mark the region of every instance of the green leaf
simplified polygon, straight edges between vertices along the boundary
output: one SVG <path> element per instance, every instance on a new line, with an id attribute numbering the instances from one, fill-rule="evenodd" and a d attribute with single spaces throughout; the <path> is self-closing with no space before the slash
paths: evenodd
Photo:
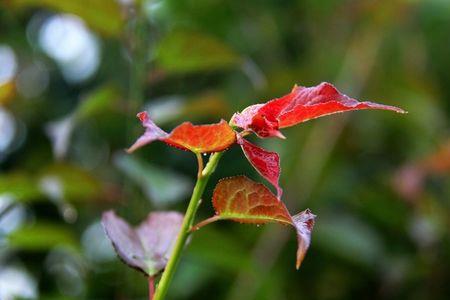
<path id="1" fill-rule="evenodd" d="M 52 143 L 54 156 L 59 159 L 64 157 L 67 153 L 73 131 L 86 118 L 90 118 L 102 114 L 109 114 L 117 103 L 119 93 L 115 88 L 109 85 L 105 85 L 98 88 L 91 92 L 86 96 L 84 98 L 74 111 L 63 117 L 46 124 L 46 131 Z"/>
<path id="2" fill-rule="evenodd" d="M 8 196 L 12 197 L 16 201 L 23 202 L 36 200 L 40 198 L 42 194 L 39 188 L 34 180 L 29 176 L 25 174 L 21 173 L 13 173 L 9 174 L 4 174 L 0 175 L 0 196 Z"/>
<path id="3" fill-rule="evenodd" d="M 95 116 L 102 113 L 109 109 L 112 109 L 117 102 L 119 93 L 116 88 L 110 85 L 105 85 L 98 88 L 91 92 L 85 97 L 77 108 L 75 112 L 77 119 L 87 118 Z"/>
<path id="4" fill-rule="evenodd" d="M 116 156 L 114 161 L 117 167 L 141 187 L 146 196 L 157 206 L 166 206 L 171 203 L 182 200 L 192 189 L 192 184 L 188 178 L 170 170 L 155 166 L 132 156 L 123 154 L 120 154 Z"/>
<path id="5" fill-rule="evenodd" d="M 102 0 L 88 0 L 90 1 L 77 0 L 8 0 L 7 5 L 14 9 L 39 8 L 45 8 L 61 12 L 74 14 L 80 17 L 91 27 L 101 33 L 108 36 L 119 36 L 122 30 L 124 23 L 119 3 L 118 1 Z"/>
<path id="6" fill-rule="evenodd" d="M 380 237 L 374 229 L 366 223 L 358 219 L 348 216 L 343 215 L 339 216 L 328 215 L 323 217 L 323 221 L 317 226 L 315 236 L 315 242 L 317 246 L 339 257 L 358 264 L 369 266 L 381 260 L 384 254 L 383 243 Z"/>
<path id="7" fill-rule="evenodd" d="M 39 184 L 41 188 L 48 196 L 57 197 L 61 197 L 65 200 L 76 202 L 96 198 L 102 193 L 102 187 L 101 182 L 97 180 L 94 176 L 85 170 L 76 166 L 67 164 L 56 164 L 49 167 L 42 172 L 40 176 Z"/>
<path id="8" fill-rule="evenodd" d="M 13 232 L 7 236 L 7 241 L 10 246 L 16 249 L 32 251 L 41 251 L 50 249 L 56 246 L 65 246 L 75 250 L 79 249 L 78 243 L 72 232 L 68 229 L 61 226 L 61 224 L 39 223 L 32 226 L 25 226 Z"/>
<path id="9" fill-rule="evenodd" d="M 169 34 L 161 41 L 156 50 L 155 56 L 156 64 L 166 72 L 175 74 L 205 71 L 214 71 L 228 69 L 235 67 L 241 63 L 241 59 L 236 52 L 220 41 L 213 37 L 198 32 L 178 31 Z"/>
<path id="10" fill-rule="evenodd" d="M 99 197 L 102 192 L 102 183 L 98 180 L 87 171 L 73 165 L 65 164 L 57 164 L 51 165 L 46 168 L 37 175 L 33 175 L 25 173 L 12 173 L 0 175 L 0 196 L 8 196 L 13 197 L 14 201 L 23 202 L 42 201 L 48 198 L 73 202 L 79 202 Z"/>

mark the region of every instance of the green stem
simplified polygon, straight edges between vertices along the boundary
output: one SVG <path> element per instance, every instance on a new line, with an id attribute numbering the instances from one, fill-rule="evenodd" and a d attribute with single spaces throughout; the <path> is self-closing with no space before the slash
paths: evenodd
<path id="1" fill-rule="evenodd" d="M 171 281 L 178 265 L 183 249 L 190 234 L 190 230 L 195 218 L 196 213 L 200 203 L 201 198 L 211 175 L 214 172 L 223 152 L 219 152 L 211 155 L 209 160 L 204 169 L 199 171 L 199 175 L 196 183 L 182 224 L 181 229 L 164 272 L 163 273 L 158 285 L 153 300 L 162 300 L 166 296 Z"/>

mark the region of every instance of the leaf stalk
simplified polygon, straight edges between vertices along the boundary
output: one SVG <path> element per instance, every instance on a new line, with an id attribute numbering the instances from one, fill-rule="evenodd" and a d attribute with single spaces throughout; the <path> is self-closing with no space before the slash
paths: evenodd
<path id="1" fill-rule="evenodd" d="M 149 276 L 148 278 L 149 294 L 149 300 L 153 300 L 154 298 L 154 294 L 155 290 L 154 289 L 154 276 Z"/>

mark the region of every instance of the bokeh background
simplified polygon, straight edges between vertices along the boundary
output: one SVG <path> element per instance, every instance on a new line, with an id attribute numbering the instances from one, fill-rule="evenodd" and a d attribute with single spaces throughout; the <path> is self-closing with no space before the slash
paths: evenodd
<path id="1" fill-rule="evenodd" d="M 129 156 L 123 151 L 143 132 L 135 113 L 145 109 L 166 130 L 188 119 L 196 123 L 216 122 L 249 105 L 288 93 L 295 83 L 308 86 L 328 81 L 355 98 L 399 106 L 409 111 L 408 115 L 374 111 L 355 112 L 315 120 L 284 131 L 287 140 L 274 139 L 253 141 L 281 154 L 284 200 L 292 213 L 309 207 L 318 216 L 309 252 L 299 272 L 295 270 L 296 237 L 290 228 L 277 225 L 257 226 L 220 222 L 196 232 L 185 252 L 169 294 L 169 299 L 448 299 L 450 292 L 450 176 L 450 0 L 305 0 L 301 1 L 149 0 L 2 0 L 0 9 L 0 299 L 147 299 L 146 278 L 118 261 L 99 223 L 102 212 L 112 208 L 134 225 L 140 222 L 150 210 L 185 210 L 195 177 L 196 163 L 194 155 L 156 143 Z M 237 146 L 225 154 L 207 189 L 197 220 L 211 215 L 210 193 L 219 178 L 242 174 L 263 182 L 244 158 Z"/>

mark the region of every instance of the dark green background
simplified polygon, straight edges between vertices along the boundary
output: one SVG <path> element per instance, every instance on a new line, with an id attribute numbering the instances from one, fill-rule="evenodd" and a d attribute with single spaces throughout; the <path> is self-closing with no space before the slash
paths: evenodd
<path id="1" fill-rule="evenodd" d="M 12 267 L 27 273 L 36 283 L 40 299 L 146 299 L 146 278 L 118 261 L 98 224 L 102 211 L 113 208 L 133 225 L 139 223 L 151 210 L 185 210 L 196 171 L 195 155 L 155 143 L 127 157 L 124 151 L 143 131 L 134 114 L 146 108 L 159 107 L 160 115 L 152 115 L 163 128 L 169 130 L 186 119 L 198 123 L 216 122 L 247 106 L 288 93 L 294 84 L 311 86 L 327 80 L 352 97 L 398 106 L 410 112 L 406 115 L 380 111 L 355 112 L 315 120 L 283 131 L 287 139 L 251 140 L 281 154 L 283 199 L 292 213 L 309 207 L 317 216 L 310 249 L 300 270 L 295 270 L 296 239 L 292 229 L 277 225 L 257 226 L 218 222 L 196 232 L 185 252 L 169 294 L 170 299 L 447 299 L 450 294 L 449 196 L 450 34 L 450 1 L 440 0 L 357 0 L 253 1 L 191 0 L 142 1 L 135 8 L 107 0 L 7 0 L 0 3 L 0 44 L 12 48 L 18 64 L 16 77 L 0 87 L 1 109 L 13 117 L 17 132 L 9 147 L 0 151 L 0 196 L 11 208 L 1 216 L 0 226 L 0 272 Z M 77 83 L 66 78 L 60 64 L 47 55 L 37 40 L 41 26 L 56 14 L 74 14 L 81 18 L 96 40 L 100 50 L 99 69 L 90 77 Z M 211 191 L 219 178 L 244 174 L 258 181 L 264 181 L 251 167 L 236 146 L 226 153 L 208 186 L 197 220 L 213 215 L 210 203 Z M 73 128 L 65 155 L 54 157 L 51 140 L 46 132 L 49 123 L 71 116 Z M 18 79 L 41 88 L 46 75 L 49 83 L 31 97 L 22 91 Z M 45 75 L 24 77 L 19 74 L 38 63 Z M 17 225 L 9 230 L 15 210 Z"/>

